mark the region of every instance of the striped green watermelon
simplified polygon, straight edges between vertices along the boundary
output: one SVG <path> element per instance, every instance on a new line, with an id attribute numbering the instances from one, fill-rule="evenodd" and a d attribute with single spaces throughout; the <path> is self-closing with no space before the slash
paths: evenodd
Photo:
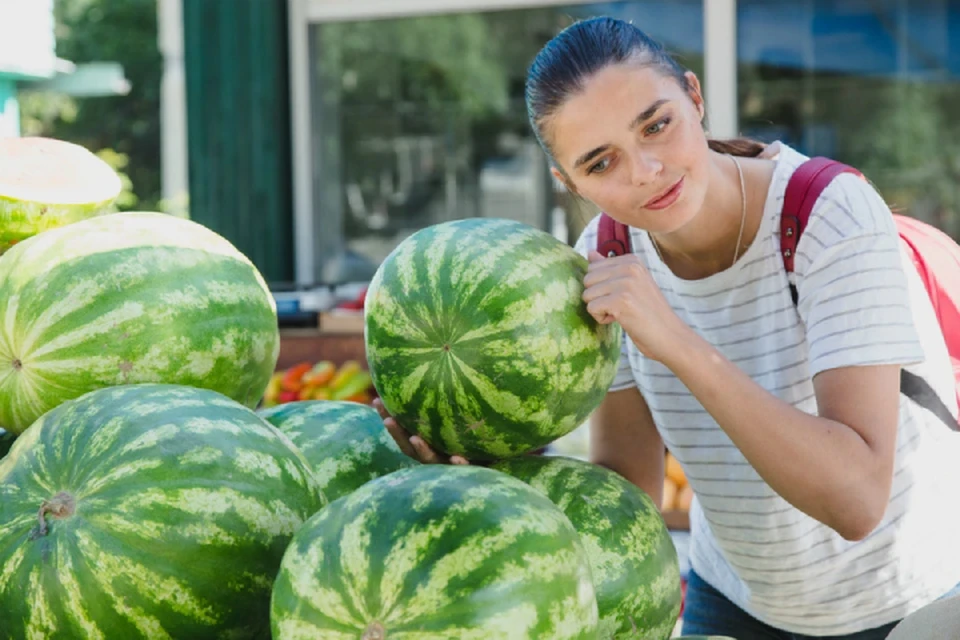
<path id="1" fill-rule="evenodd" d="M 296 529 L 325 503 L 305 460 L 288 439 L 252 411 L 216 392 L 172 385 L 126 385 L 96 391 L 58 406 L 27 429 L 0 464 L 0 612 L 3 638 L 98 638 L 102 639 L 269 638 L 269 596 L 282 556 Z"/>
<path id="2" fill-rule="evenodd" d="M 15 435 L 0 428 L 0 458 L 3 458 L 8 452 L 16 438 Z"/>
<path id="3" fill-rule="evenodd" d="M 22 242 L 0 258 L 0 425 L 19 434 L 39 416 L 64 401 L 101 387 L 144 382 L 185 384 L 218 391 L 253 409 L 260 400 L 273 372 L 279 351 L 279 335 L 274 301 L 258 270 L 224 238 L 196 223 L 160 213 L 120 213 L 106 215 L 45 232 Z"/>
<path id="4" fill-rule="evenodd" d="M 355 490 L 367 482 L 388 473 L 420 464 L 400 450 L 385 428 L 378 412 L 370 406 L 354 402 L 322 400 L 291 402 L 258 411 L 259 415 L 285 433 L 301 451 L 310 464 L 320 487 L 329 500 L 333 501 Z"/>
<path id="5" fill-rule="evenodd" d="M 585 552 L 568 519 L 549 501 L 521 482 L 481 466 L 422 465 L 378 478 L 318 512 L 296 534 L 285 555 L 274 588 L 271 613 L 273 640 L 303 640 L 317 638 L 363 640 L 504 640 L 510 638 L 595 639 L 597 631 L 597 605 Z"/>
<path id="6" fill-rule="evenodd" d="M 600 616 L 600 638 L 637 638 L 660 640 L 669 637 L 677 621 L 681 603 L 681 584 L 677 551 L 657 507 L 646 493 L 611 470 L 580 460 L 562 457 L 526 456 L 496 463 L 492 468 L 524 481 L 558 505 L 579 532 L 591 563 Z"/>
<path id="7" fill-rule="evenodd" d="M 55 139 L 39 137 L 0 137 L 0 255 L 15 244 L 40 232 L 107 212 L 121 192 L 122 184 L 119 176 L 108 164 L 82 146 Z"/>
<path id="8" fill-rule="evenodd" d="M 506 459 L 541 447 L 579 427 L 601 401 L 615 375 L 620 351 L 621 330 L 616 324 L 600 325 L 589 315 L 581 298 L 587 263 L 582 256 L 547 233 L 514 221 L 498 219 L 466 219 L 430 226 L 405 239 L 381 264 L 368 289 L 365 304 L 365 341 L 369 368 L 376 388 L 387 410 L 407 429 L 422 436 L 434 449 L 476 460 Z"/>

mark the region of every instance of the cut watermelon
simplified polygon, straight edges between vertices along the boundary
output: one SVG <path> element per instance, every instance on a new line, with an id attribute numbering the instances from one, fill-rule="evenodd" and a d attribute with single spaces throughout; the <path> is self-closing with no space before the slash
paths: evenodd
<path id="1" fill-rule="evenodd" d="M 108 211 L 122 190 L 121 178 L 107 163 L 82 146 L 59 140 L 40 137 L 0 138 L 0 253 L 4 252 L 16 243 L 43 231 L 95 216 Z"/>

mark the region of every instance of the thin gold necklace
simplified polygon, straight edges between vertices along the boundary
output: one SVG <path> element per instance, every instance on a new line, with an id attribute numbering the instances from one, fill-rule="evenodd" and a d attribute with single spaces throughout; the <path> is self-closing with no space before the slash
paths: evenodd
<path id="1" fill-rule="evenodd" d="M 742 206 L 741 209 L 741 217 L 738 237 L 731 267 L 735 264 L 739 256 L 745 224 L 746 212 L 746 201 L 744 177 L 740 163 L 735 156 L 727 154 L 735 164 L 739 176 L 741 199 Z M 652 234 L 647 233 L 651 242 L 661 261 L 666 264 L 660 249 Z"/>

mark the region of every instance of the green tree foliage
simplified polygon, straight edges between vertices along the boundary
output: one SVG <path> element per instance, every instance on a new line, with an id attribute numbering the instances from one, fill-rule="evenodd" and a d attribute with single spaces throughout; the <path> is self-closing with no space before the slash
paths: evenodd
<path id="1" fill-rule="evenodd" d="M 25 92 L 21 101 L 22 129 L 24 135 L 44 135 L 74 142 L 96 152 L 121 173 L 126 189 L 117 204 L 121 210 L 140 209 L 155 209 L 161 206 L 160 148 L 160 87 L 162 60 L 157 41 L 157 0 L 55 0 L 56 38 L 57 56 L 77 63 L 109 61 L 121 63 L 132 88 L 127 95 L 77 98 L 55 94 Z"/>

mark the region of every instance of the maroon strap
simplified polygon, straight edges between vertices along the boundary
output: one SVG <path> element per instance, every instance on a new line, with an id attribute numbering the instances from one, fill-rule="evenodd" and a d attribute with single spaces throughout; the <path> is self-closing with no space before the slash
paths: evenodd
<path id="1" fill-rule="evenodd" d="M 606 214 L 601 214 L 598 228 L 597 251 L 602 255 L 606 257 L 610 257 L 623 255 L 631 251 L 631 243 L 629 231 L 626 225 L 618 222 Z"/>
<path id="2" fill-rule="evenodd" d="M 820 195 L 833 179 L 842 173 L 852 173 L 861 177 L 861 172 L 840 162 L 823 157 L 814 157 L 803 163 L 792 175 L 787 186 L 781 216 L 781 251 L 785 267 L 788 273 L 793 271 L 796 251 L 798 243 L 812 211 L 813 207 Z"/>

